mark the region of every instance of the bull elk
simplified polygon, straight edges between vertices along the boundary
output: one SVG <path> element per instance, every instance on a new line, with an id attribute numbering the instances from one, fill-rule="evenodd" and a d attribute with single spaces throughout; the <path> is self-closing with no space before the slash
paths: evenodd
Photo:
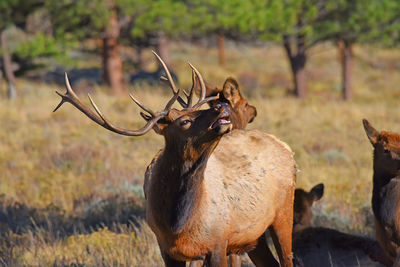
<path id="1" fill-rule="evenodd" d="M 318 266 L 322 267 L 341 266 L 355 267 L 362 266 L 382 266 L 386 263 L 383 251 L 377 242 L 367 237 L 360 236 L 343 233 L 333 229 L 318 227 L 312 227 L 313 221 L 313 214 L 311 209 L 314 202 L 322 197 L 324 188 L 323 184 L 318 184 L 308 192 L 302 189 L 295 189 L 294 212 L 293 246 L 294 258 L 294 265 L 299 267 L 310 266 Z"/>
<path id="2" fill-rule="evenodd" d="M 375 219 L 376 237 L 377 240 L 385 252 L 389 260 L 393 266 L 400 266 L 400 175 L 400 135 L 396 133 L 384 131 L 380 132 L 373 128 L 369 122 L 364 119 L 363 123 L 366 134 L 374 149 L 373 156 L 373 180 L 372 207 Z"/>
<path id="3" fill-rule="evenodd" d="M 96 123 L 113 132 L 124 135 L 133 136 L 143 135 L 153 129 L 165 138 L 165 146 L 153 160 L 146 173 L 144 188 L 146 199 L 146 219 L 150 227 L 155 234 L 166 266 L 185 266 L 185 261 L 204 259 L 210 267 L 227 266 L 227 254 L 248 252 L 249 256 L 256 265 L 277 264 L 270 251 L 265 249 L 264 242 L 258 242 L 266 230 L 270 230 L 282 266 L 292 266 L 292 256 L 291 249 L 294 189 L 296 176 L 296 166 L 292 152 L 288 146 L 271 135 L 257 131 L 236 130 L 228 134 L 232 127 L 229 117 L 230 113 L 225 103 L 203 111 L 198 108 L 217 97 L 205 97 L 205 84 L 200 74 L 191 64 L 193 79 L 200 81 L 201 93 L 199 101 L 192 106 L 193 86 L 186 99 L 181 98 L 168 70 L 162 60 L 155 54 L 163 66 L 173 93 L 172 97 L 163 110 L 155 112 L 144 106 L 131 95 L 132 100 L 145 111 L 141 115 L 147 122 L 140 130 L 128 130 L 115 126 L 103 115 L 90 97 L 89 98 L 97 114 L 81 103 L 66 79 L 67 94 L 58 94 L 63 98 L 55 110 L 68 101 Z M 172 107 L 176 100 L 184 107 L 181 111 Z M 264 254 L 252 252 L 264 250 Z"/>

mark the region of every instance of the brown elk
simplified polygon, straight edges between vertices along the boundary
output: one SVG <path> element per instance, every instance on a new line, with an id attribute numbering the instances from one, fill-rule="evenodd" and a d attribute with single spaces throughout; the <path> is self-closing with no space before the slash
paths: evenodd
<path id="1" fill-rule="evenodd" d="M 306 191 L 303 189 L 299 188 L 295 190 L 294 205 L 294 213 L 293 230 L 293 234 L 307 228 L 311 227 L 313 223 L 313 213 L 311 208 L 314 202 L 322 198 L 324 191 L 324 184 L 321 183 L 314 186 L 310 191 Z"/>
<path id="2" fill-rule="evenodd" d="M 311 208 L 314 202 L 322 197 L 324 188 L 323 184 L 319 184 L 312 188 L 309 192 L 299 189 L 295 189 L 294 212 L 293 246 L 294 258 L 294 265 L 299 267 L 308 266 L 319 266 L 323 267 L 340 266 L 383 266 L 385 259 L 383 251 L 377 242 L 369 238 L 340 232 L 333 229 L 318 227 L 312 227 L 313 215 Z"/>
<path id="3" fill-rule="evenodd" d="M 225 103 L 229 105 L 230 112 L 230 119 L 232 123 L 233 129 L 244 129 L 247 125 L 247 124 L 252 122 L 257 115 L 257 111 L 255 107 L 249 104 L 247 100 L 243 97 L 239 89 L 239 85 L 235 79 L 231 77 L 226 79 L 222 88 L 212 86 L 205 82 L 206 90 L 206 97 L 218 96 L 218 98 L 214 100 L 209 101 L 208 104 L 213 107 L 219 104 Z M 200 88 L 196 86 L 196 94 L 199 95 L 200 93 Z"/>
<path id="4" fill-rule="evenodd" d="M 250 258 L 255 262 L 259 262 L 277 264 L 267 251 L 261 258 L 251 252 L 264 248 L 262 242 L 257 242 L 266 230 L 270 230 L 282 266 L 292 266 L 291 241 L 293 213 L 293 202 L 296 173 L 296 166 L 292 152 L 288 146 L 271 135 L 257 131 L 248 131 L 238 130 L 228 134 L 232 126 L 229 120 L 229 110 L 226 104 L 205 110 L 198 108 L 215 97 L 205 98 L 205 85 L 198 71 L 192 65 L 193 73 L 201 84 L 202 92 L 198 103 L 192 106 L 191 101 L 192 91 L 186 101 L 179 97 L 179 92 L 162 60 L 158 58 L 164 67 L 174 95 L 163 110 L 154 112 L 141 104 L 132 96 L 133 101 L 149 114 L 141 113 L 147 124 L 139 130 L 127 130 L 116 126 L 107 120 L 90 98 L 92 104 L 97 114 L 81 103 L 66 79 L 67 94 L 59 94 L 62 99 L 56 110 L 65 102 L 69 102 L 95 122 L 107 129 L 116 133 L 131 136 L 142 135 L 153 129 L 165 138 L 165 147 L 154 159 L 144 185 L 146 197 L 146 219 L 157 238 L 166 266 L 185 266 L 185 261 L 205 258 L 208 266 L 227 266 L 227 254 L 249 252 Z M 173 103 L 177 100 L 185 107 L 181 110 L 172 108 Z"/>
<path id="5" fill-rule="evenodd" d="M 374 149 L 373 156 L 373 182 L 372 207 L 375 219 L 376 236 L 377 240 L 382 247 L 393 266 L 400 266 L 400 175 L 400 135 L 396 133 L 384 131 L 380 132 L 373 128 L 369 122 L 364 119 L 363 123 L 365 131 Z"/>
<path id="6" fill-rule="evenodd" d="M 374 240 L 367 237 L 348 234 L 332 229 L 320 227 L 310 227 L 295 233 L 293 239 L 294 265 L 299 267 L 310 266 L 330 267 L 333 266 L 350 266 L 354 267 L 359 266 L 385 266 L 386 264 L 384 253 L 379 244 Z"/>

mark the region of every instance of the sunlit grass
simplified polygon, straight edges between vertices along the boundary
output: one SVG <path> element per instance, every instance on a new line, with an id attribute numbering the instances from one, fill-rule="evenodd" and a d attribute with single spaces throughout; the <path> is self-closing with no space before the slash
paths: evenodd
<path id="1" fill-rule="evenodd" d="M 69 104 L 65 104 L 55 113 L 51 112 L 60 100 L 53 90 L 65 90 L 57 86 L 19 80 L 19 98 L 14 101 L 0 100 L 0 237 L 0 261 L 10 266 L 160 266 L 161 260 L 154 236 L 144 222 L 144 204 L 142 186 L 145 167 L 163 144 L 163 138 L 151 132 L 141 137 L 124 137 L 107 131 L 96 125 Z M 320 182 L 325 184 L 325 197 L 315 206 L 316 223 L 350 232 L 373 235 L 373 225 L 370 204 L 372 185 L 372 149 L 362 127 L 361 120 L 366 117 L 376 128 L 400 132 L 399 116 L 400 78 L 397 64 L 400 60 L 400 52 L 367 47 L 355 47 L 354 100 L 342 102 L 340 92 L 340 72 L 336 47 L 324 45 L 311 50 L 307 68 L 309 79 L 309 98 L 300 101 L 290 96 L 291 78 L 287 61 L 280 47 L 268 45 L 261 47 L 238 46 L 228 43 L 227 66 L 223 68 L 217 65 L 216 50 L 187 44 L 173 45 L 171 56 L 182 87 L 189 88 L 191 83 L 190 70 L 185 61 L 193 62 L 209 83 L 221 86 L 227 76 L 237 77 L 249 102 L 257 107 L 258 115 L 249 128 L 262 130 L 275 135 L 290 145 L 296 154 L 296 160 L 301 171 L 296 184 L 307 189 Z M 138 128 L 145 123 L 139 115 L 139 108 L 126 96 L 112 96 L 104 87 L 93 88 L 93 98 L 110 120 L 125 128 Z M 155 110 L 162 108 L 171 95 L 168 89 L 139 86 L 128 86 L 138 99 Z M 151 68 L 155 62 L 148 50 L 145 54 Z M 81 98 L 88 104 L 86 96 L 82 94 Z"/>

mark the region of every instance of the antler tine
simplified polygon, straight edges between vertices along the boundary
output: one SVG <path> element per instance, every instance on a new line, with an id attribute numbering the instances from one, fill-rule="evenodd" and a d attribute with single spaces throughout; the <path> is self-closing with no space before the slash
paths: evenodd
<path id="1" fill-rule="evenodd" d="M 61 101 L 60 102 L 53 111 L 54 112 L 58 110 L 61 105 L 65 102 L 64 99 L 63 95 L 57 91 L 54 92 L 59 95 L 61 97 Z"/>
<path id="2" fill-rule="evenodd" d="M 104 123 L 103 127 L 114 132 L 124 135 L 131 136 L 139 136 L 144 134 L 151 130 L 154 124 L 160 119 L 165 116 L 165 112 L 159 113 L 156 117 L 153 113 L 151 120 L 147 122 L 145 126 L 138 130 L 133 131 L 124 129 L 116 126 L 111 123 L 101 112 L 95 103 L 92 99 L 88 93 L 88 95 L 89 99 L 92 105 L 95 109 L 99 116 L 103 119 Z"/>
<path id="3" fill-rule="evenodd" d="M 155 123 L 160 119 L 165 116 L 165 112 L 161 112 L 156 114 L 147 122 L 145 126 L 138 130 L 134 131 L 128 130 L 114 126 L 113 124 L 109 122 L 101 112 L 90 96 L 88 95 L 90 101 L 97 113 L 95 113 L 82 103 L 75 93 L 72 89 L 70 84 L 68 78 L 67 74 L 65 74 L 65 84 L 67 91 L 65 94 L 62 94 L 57 91 L 55 92 L 62 98 L 58 106 L 53 110 L 55 111 L 65 102 L 69 102 L 89 118 L 96 123 L 109 130 L 119 134 L 130 136 L 137 136 L 142 135 L 146 133 L 151 130 Z"/>
<path id="4" fill-rule="evenodd" d="M 191 107 L 192 103 L 193 92 L 197 82 L 196 75 L 195 71 L 192 68 L 192 87 L 191 87 L 189 95 L 186 94 L 187 98 L 187 107 Z"/>
<path id="5" fill-rule="evenodd" d="M 216 100 L 219 99 L 219 93 L 215 96 L 208 97 L 202 100 L 197 103 L 191 108 L 196 109 L 197 109 L 204 104 L 210 101 Z"/>
<path id="6" fill-rule="evenodd" d="M 148 113 L 153 117 L 155 117 L 155 113 L 150 109 L 141 104 L 132 94 L 129 94 L 130 98 L 141 108 Z"/>
<path id="7" fill-rule="evenodd" d="M 170 73 L 165 63 L 158 54 L 154 51 L 151 52 L 157 57 L 163 67 L 167 77 L 161 76 L 160 79 L 162 81 L 169 81 L 169 83 L 174 94 L 174 96 L 167 105 L 164 110 L 169 109 L 176 100 L 178 100 L 179 104 L 184 108 L 186 108 L 190 106 L 190 105 L 183 100 L 179 95 L 179 91 L 176 86 Z M 175 98 L 175 94 L 177 95 L 175 100 L 172 99 Z"/>
<path id="8" fill-rule="evenodd" d="M 187 104 L 179 95 L 177 99 L 179 103 L 183 108 L 187 108 Z M 168 78 L 167 78 L 164 76 L 160 76 L 160 80 L 164 82 L 168 82 L 169 81 Z M 185 94 L 187 93 L 185 92 L 184 92 Z"/>
<path id="9" fill-rule="evenodd" d="M 184 93 L 186 97 L 189 97 L 189 95 L 186 91 L 186 90 L 183 89 L 183 93 Z"/>
<path id="10" fill-rule="evenodd" d="M 58 110 L 61 106 L 63 103 L 68 102 L 75 106 L 78 109 L 86 115 L 92 120 L 97 123 L 102 122 L 101 118 L 98 116 L 84 105 L 73 90 L 70 84 L 67 73 L 65 73 L 65 85 L 67 92 L 64 94 L 62 94 L 57 91 L 55 92 L 62 98 L 61 101 L 53 111 L 54 112 Z"/>
<path id="11" fill-rule="evenodd" d="M 180 90 L 178 90 L 168 102 L 164 109 L 164 113 L 165 112 L 169 111 L 174 103 L 178 98 L 179 101 L 179 97 L 182 101 L 184 100 L 180 98 L 179 95 Z M 182 103 L 179 103 L 184 107 L 186 107 L 182 105 Z"/>
<path id="12" fill-rule="evenodd" d="M 53 111 L 54 112 L 58 110 L 62 105 L 62 104 L 66 102 L 70 102 L 69 98 L 71 97 L 74 98 L 78 99 L 76 95 L 73 91 L 69 84 L 68 77 L 67 78 L 67 73 L 65 73 L 65 84 L 67 92 L 66 91 L 65 95 L 62 94 L 57 91 L 54 91 L 61 97 L 61 101 L 60 102 Z"/>
<path id="13" fill-rule="evenodd" d="M 145 119 L 147 121 L 151 120 L 152 117 L 142 112 L 140 112 L 140 114 L 144 120 Z"/>
<path id="14" fill-rule="evenodd" d="M 88 97 L 92 105 L 97 113 L 101 118 L 103 120 L 104 126 L 103 124 L 101 125 L 106 127 L 108 129 L 112 129 L 113 127 L 112 123 L 108 121 L 106 117 L 102 114 L 100 110 L 95 103 L 91 97 L 89 93 L 88 96 Z"/>
<path id="15" fill-rule="evenodd" d="M 190 63 L 188 61 L 188 63 L 192 69 L 195 73 L 197 77 L 199 80 L 201 88 L 201 94 L 199 100 L 199 102 L 203 101 L 205 99 L 206 93 L 206 89 L 204 81 L 201 75 L 197 69 Z"/>
<path id="16" fill-rule="evenodd" d="M 168 68 L 164 62 L 155 51 L 152 51 L 152 52 L 157 58 L 160 62 L 163 67 L 166 74 L 172 90 L 174 92 L 172 93 L 177 93 L 178 90 L 177 90 L 176 86 L 168 69 Z"/>

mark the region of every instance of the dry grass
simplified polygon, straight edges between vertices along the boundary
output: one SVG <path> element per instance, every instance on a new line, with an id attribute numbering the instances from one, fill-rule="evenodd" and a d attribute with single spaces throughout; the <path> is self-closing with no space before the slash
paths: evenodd
<path id="1" fill-rule="evenodd" d="M 20 80 L 20 98 L 15 101 L 0 100 L 0 218 L 0 265 L 13 266 L 159 266 L 161 261 L 154 237 L 143 221 L 144 215 L 142 184 L 145 167 L 164 142 L 154 132 L 138 138 L 129 138 L 110 133 L 95 125 L 67 103 L 55 115 L 51 112 L 60 99 L 52 91 L 57 87 Z M 296 159 L 301 170 L 298 179 L 298 186 L 308 188 L 322 181 L 326 185 L 325 197 L 315 207 L 316 223 L 355 233 L 374 235 L 370 204 L 372 171 L 372 149 L 362 128 L 361 119 L 367 117 L 376 128 L 400 132 L 400 108 L 398 104 L 400 75 L 397 71 L 400 52 L 367 47 L 357 47 L 354 77 L 354 100 L 345 103 L 341 101 L 339 68 L 336 51 L 333 46 L 323 45 L 312 50 L 307 71 L 309 78 L 309 98 L 301 102 L 287 94 L 291 84 L 286 58 L 281 48 L 274 46 L 255 47 L 228 45 L 226 69 L 217 65 L 216 50 L 187 44 L 177 44 L 172 47 L 172 59 L 182 87 L 189 88 L 190 74 L 186 61 L 194 63 L 210 83 L 221 85 L 227 76 L 239 77 L 243 81 L 244 93 L 257 108 L 259 116 L 249 128 L 259 129 L 274 134 L 289 144 L 296 153 Z M 94 98 L 110 119 L 127 128 L 137 128 L 143 123 L 138 115 L 138 109 L 127 96 L 117 97 L 107 94 L 105 88 L 95 88 Z M 145 87 L 134 89 L 135 93 L 142 102 L 157 110 L 167 101 L 169 90 Z M 153 62 L 150 52 L 145 55 Z"/>

